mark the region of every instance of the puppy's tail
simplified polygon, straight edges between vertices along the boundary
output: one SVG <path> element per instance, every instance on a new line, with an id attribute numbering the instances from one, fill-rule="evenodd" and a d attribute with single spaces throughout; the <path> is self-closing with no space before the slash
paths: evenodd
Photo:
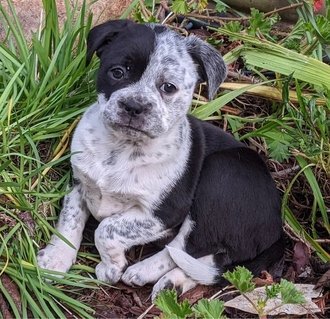
<path id="1" fill-rule="evenodd" d="M 166 247 L 171 257 L 178 267 L 183 270 L 184 273 L 190 277 L 195 281 L 200 284 L 210 285 L 214 284 L 218 282 L 219 270 L 215 267 L 209 265 L 191 256 L 182 250 L 173 247 L 167 246 Z"/>
<path id="2" fill-rule="evenodd" d="M 231 271 L 238 265 L 244 266 L 252 272 L 255 276 L 260 274 L 262 270 L 268 270 L 271 275 L 275 278 L 281 277 L 283 266 L 284 249 L 285 245 L 284 238 L 283 236 L 267 249 L 257 256 L 255 259 L 243 262 L 228 265 L 222 269 L 209 265 L 204 262 L 193 257 L 181 250 L 170 246 L 166 246 L 171 257 L 178 267 L 182 269 L 184 273 L 190 277 L 198 283 L 207 285 L 218 284 L 227 284 L 226 280 L 222 276 L 223 272 L 228 270 Z"/>

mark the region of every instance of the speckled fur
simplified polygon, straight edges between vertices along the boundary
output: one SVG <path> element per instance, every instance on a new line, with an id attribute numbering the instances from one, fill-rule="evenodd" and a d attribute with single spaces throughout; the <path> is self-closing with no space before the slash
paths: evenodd
<path id="1" fill-rule="evenodd" d="M 51 244 L 39 253 L 38 262 L 41 267 L 66 272 L 75 260 L 81 239 L 81 233 L 86 217 L 79 222 L 79 229 L 72 222 L 86 215 L 86 210 L 79 209 L 78 203 L 84 202 L 90 212 L 100 223 L 95 235 L 95 242 L 103 261 L 96 268 L 97 277 L 104 281 L 114 283 L 118 281 L 126 266 L 125 251 L 134 245 L 146 243 L 166 236 L 169 232 L 160 219 L 154 216 L 153 212 L 162 201 L 185 170 L 190 148 L 190 127 L 186 116 L 198 76 L 197 69 L 187 50 L 182 50 L 183 39 L 171 31 L 166 31 L 156 37 L 154 50 L 148 64 L 139 81 L 113 92 L 108 100 L 101 91 L 96 103 L 86 111 L 75 132 L 72 142 L 71 151 L 73 155 L 71 161 L 75 180 L 80 182 L 66 198 L 57 227 L 75 246 L 76 250 L 70 248 L 56 236 L 52 237 Z M 118 103 L 128 99 L 150 106 L 143 118 L 133 119 L 142 122 L 137 124 L 143 133 L 112 128 L 111 123 L 120 123 L 127 120 Z M 178 87 L 180 94 L 169 96 L 159 91 L 158 87 L 165 82 L 170 82 Z M 56 257 L 57 262 L 50 256 L 58 249 L 66 249 L 62 259 L 67 260 L 65 267 L 58 267 L 62 254 Z M 69 206 L 68 201 L 77 201 L 76 205 Z M 165 265 L 163 270 L 156 279 L 164 273 Z M 165 269 L 169 268 L 170 260 Z"/>
<path id="2" fill-rule="evenodd" d="M 95 234 L 95 243 L 102 261 L 96 266 L 96 276 L 100 280 L 114 284 L 121 279 L 127 284 L 141 286 L 147 283 L 154 283 L 153 296 L 166 287 L 173 287 L 183 292 L 194 287 L 197 283 L 212 284 L 220 281 L 222 272 L 238 264 L 243 264 L 256 274 L 283 257 L 280 199 L 270 175 L 264 163 L 257 154 L 220 129 L 187 115 L 197 82 L 207 82 L 209 99 L 213 97 L 226 75 L 226 67 L 219 53 L 212 47 L 194 36 L 185 38 L 161 25 L 139 25 L 127 20 L 106 22 L 92 29 L 87 39 L 87 64 L 95 52 L 101 61 L 97 77 L 98 101 L 86 110 L 74 134 L 71 147 L 72 155 L 71 161 L 75 183 L 72 190 L 65 198 L 57 227 L 58 232 L 71 243 L 73 248 L 56 236 L 52 236 L 51 241 L 38 255 L 38 264 L 45 269 L 67 272 L 76 259 L 86 221 L 90 213 L 100 222 Z M 153 256 L 127 268 L 128 264 L 124 253 L 131 247 L 148 243 L 160 239 L 167 239 L 168 247 Z M 171 84 L 176 90 L 169 92 L 163 89 L 164 84 Z"/>

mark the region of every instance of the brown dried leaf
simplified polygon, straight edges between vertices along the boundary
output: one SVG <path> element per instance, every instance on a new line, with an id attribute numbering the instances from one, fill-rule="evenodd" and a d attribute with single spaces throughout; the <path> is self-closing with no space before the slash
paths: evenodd
<path id="1" fill-rule="evenodd" d="M 253 281 L 257 287 L 259 287 L 273 284 L 274 283 L 272 275 L 270 274 L 266 271 L 262 271 L 261 274 L 261 276 L 259 277 L 254 278 Z"/>
<path id="2" fill-rule="evenodd" d="M 315 289 L 322 287 L 330 288 L 330 269 L 324 273 L 318 281 L 315 286 Z"/>
<path id="3" fill-rule="evenodd" d="M 323 315 L 325 313 L 326 307 L 327 302 L 330 300 L 330 294 L 328 291 L 326 294 L 315 299 L 313 301 L 320 309 Z"/>
<path id="4" fill-rule="evenodd" d="M 294 247 L 293 256 L 293 265 L 296 272 L 299 275 L 306 271 L 307 266 L 309 266 L 310 262 L 310 251 L 308 247 L 302 242 L 297 242 Z"/>
<path id="5" fill-rule="evenodd" d="M 188 291 L 181 296 L 180 295 L 180 299 L 185 300 L 183 299 L 188 299 L 190 303 L 194 303 L 203 298 L 205 298 L 205 296 L 207 293 L 209 289 L 209 287 L 201 285 L 199 285 L 194 288 Z"/>

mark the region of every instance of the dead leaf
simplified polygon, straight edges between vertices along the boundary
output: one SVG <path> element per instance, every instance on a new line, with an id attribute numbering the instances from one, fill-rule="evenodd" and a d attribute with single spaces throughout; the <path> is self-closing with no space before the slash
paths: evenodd
<path id="1" fill-rule="evenodd" d="M 313 301 L 312 303 L 312 298 L 320 297 L 320 290 L 315 290 L 314 285 L 304 284 L 295 284 L 296 288 L 303 293 L 306 300 L 306 303 L 302 305 L 296 304 L 286 304 L 271 311 L 270 310 L 280 305 L 281 301 L 280 297 L 271 299 L 267 303 L 265 308 L 265 312 L 272 316 L 282 314 L 301 315 L 305 315 L 309 313 L 316 313 L 321 311 Z M 252 306 L 247 300 L 244 296 L 240 295 L 239 296 L 225 303 L 225 307 L 229 307 L 241 310 L 250 313 L 257 314 L 256 310 Z M 262 299 L 266 297 L 265 287 L 260 287 L 246 294 L 255 304 L 259 298 L 263 298 Z"/>
<path id="2" fill-rule="evenodd" d="M 294 247 L 293 254 L 293 265 L 295 270 L 298 275 L 298 276 L 305 272 L 310 264 L 310 251 L 308 247 L 302 242 L 297 242 Z"/>
<path id="3" fill-rule="evenodd" d="M 261 274 L 261 276 L 259 277 L 254 278 L 253 281 L 257 287 L 260 287 L 273 284 L 274 283 L 272 275 L 270 274 L 266 271 L 262 271 Z"/>
<path id="4" fill-rule="evenodd" d="M 205 297 L 210 289 L 211 288 L 203 285 L 199 285 L 194 288 L 188 291 L 181 296 L 180 295 L 180 300 L 188 299 L 192 304 Z"/>
<path id="5" fill-rule="evenodd" d="M 330 293 L 328 292 L 324 294 L 324 295 L 317 298 L 313 300 L 315 304 L 319 307 L 323 315 L 325 313 L 326 309 L 327 302 L 330 300 Z"/>
<path id="6" fill-rule="evenodd" d="M 326 288 L 330 288 L 330 269 L 324 273 L 318 281 L 315 286 L 315 288 L 326 287 Z"/>

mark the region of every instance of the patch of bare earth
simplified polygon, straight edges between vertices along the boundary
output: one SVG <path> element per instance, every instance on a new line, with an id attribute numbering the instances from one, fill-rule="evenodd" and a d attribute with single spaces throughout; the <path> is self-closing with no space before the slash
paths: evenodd
<path id="1" fill-rule="evenodd" d="M 32 34 L 38 31 L 44 15 L 42 11 L 42 0 L 12 0 L 16 12 L 18 17 L 21 22 L 24 34 L 26 34 L 28 38 L 31 38 Z M 93 15 L 93 20 L 94 24 L 97 24 L 107 20 L 119 18 L 120 16 L 133 0 L 98 0 L 97 2 L 87 1 L 91 3 L 90 8 Z M 56 0 L 58 15 L 60 23 L 65 22 L 66 12 L 64 0 Z M 0 39 L 3 39 L 7 31 L 0 24 Z M 3 6 L 9 13 L 9 7 L 6 0 L 1 0 Z M 84 0 L 77 0 L 78 8 L 80 7 Z M 70 1 L 72 9 L 76 1 Z"/>

